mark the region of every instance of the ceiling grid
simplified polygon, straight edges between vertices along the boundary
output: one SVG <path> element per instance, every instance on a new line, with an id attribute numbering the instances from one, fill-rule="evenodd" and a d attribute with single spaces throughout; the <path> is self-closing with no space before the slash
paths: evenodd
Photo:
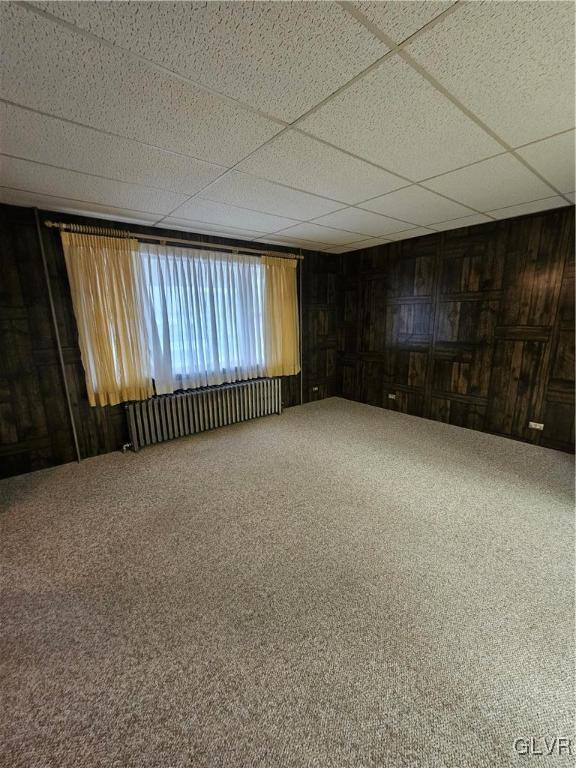
<path id="1" fill-rule="evenodd" d="M 242 3 L 160 3 L 147 20 L 135 3 L 4 3 L 3 47 L 9 49 L 0 99 L 2 123 L 0 200 L 103 216 L 265 242 L 280 242 L 334 253 L 569 204 L 574 193 L 574 120 L 566 122 L 569 109 L 516 125 L 513 116 L 497 115 L 504 137 L 485 116 L 491 107 L 441 54 L 447 46 L 454 59 L 470 57 L 459 68 L 475 67 L 505 25 L 509 51 L 496 51 L 493 60 L 514 63 L 522 92 L 523 51 L 513 41 L 522 39 L 528 52 L 549 39 L 549 51 L 558 51 L 549 76 L 570 106 L 574 91 L 561 75 L 573 66 L 573 51 L 560 49 L 557 37 L 570 38 L 570 3 L 558 3 L 539 26 L 540 41 L 531 29 L 543 15 L 538 3 L 498 4 L 522 8 L 495 9 L 491 3 L 440 2 Z M 68 66 L 81 61 L 88 85 L 95 84 L 92 101 L 71 86 L 66 102 L 66 78 L 44 40 L 57 30 L 70 51 Z M 98 111 L 114 67 L 123 69 L 116 102 Z M 484 26 L 471 53 L 458 44 L 478 28 L 479 18 Z M 256 39 L 263 51 L 263 61 L 242 51 Z M 58 82 L 42 91 L 44 69 Z M 547 82 L 535 84 L 545 102 Z M 207 58 L 206 41 L 215 42 Z M 193 45 L 185 35 L 194 29 Z M 386 109 L 386 98 L 398 108 Z M 22 78 L 23 96 L 15 83 Z M 522 133 L 524 141 L 509 141 Z"/>

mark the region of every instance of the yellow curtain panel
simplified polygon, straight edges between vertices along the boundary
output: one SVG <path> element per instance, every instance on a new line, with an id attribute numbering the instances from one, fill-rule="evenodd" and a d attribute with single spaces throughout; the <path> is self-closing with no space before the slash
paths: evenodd
<path id="1" fill-rule="evenodd" d="M 264 334 L 266 369 L 268 376 L 292 375 L 300 372 L 299 347 L 299 327 L 296 272 L 297 260 L 264 256 L 262 260 L 265 271 Z"/>
<path id="2" fill-rule="evenodd" d="M 133 239 L 103 237 L 61 232 L 75 315 L 78 326 L 80 350 L 85 371 L 89 402 L 93 406 L 113 405 L 123 401 L 145 399 L 153 395 L 153 386 L 149 368 L 144 315 L 140 297 L 141 268 L 137 241 Z"/>

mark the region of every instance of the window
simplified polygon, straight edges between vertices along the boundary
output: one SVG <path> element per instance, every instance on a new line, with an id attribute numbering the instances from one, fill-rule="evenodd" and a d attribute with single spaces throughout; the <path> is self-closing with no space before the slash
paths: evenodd
<path id="1" fill-rule="evenodd" d="M 292 259 L 238 255 L 195 249 L 143 244 L 132 238 L 105 237 L 62 232 L 62 239 L 77 323 L 90 405 L 111 405 L 127 400 L 148 398 L 154 391 L 158 394 L 258 377 L 292 375 L 299 372 L 299 330 L 296 283 L 296 262 Z"/>
<path id="2" fill-rule="evenodd" d="M 261 258 L 187 249 L 140 244 L 143 269 L 143 288 L 151 361 L 151 371 L 159 394 L 180 388 L 184 389 L 264 376 L 266 372 L 263 328 L 265 271 Z"/>

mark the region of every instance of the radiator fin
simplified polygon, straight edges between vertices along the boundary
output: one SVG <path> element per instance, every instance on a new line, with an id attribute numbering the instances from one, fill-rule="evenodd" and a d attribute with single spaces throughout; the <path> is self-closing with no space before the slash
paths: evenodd
<path id="1" fill-rule="evenodd" d="M 143 401 L 128 403 L 127 408 L 130 440 L 135 451 L 148 445 L 217 428 L 223 426 L 275 413 L 280 414 L 282 410 L 281 393 L 281 378 L 256 380 L 159 396 Z"/>

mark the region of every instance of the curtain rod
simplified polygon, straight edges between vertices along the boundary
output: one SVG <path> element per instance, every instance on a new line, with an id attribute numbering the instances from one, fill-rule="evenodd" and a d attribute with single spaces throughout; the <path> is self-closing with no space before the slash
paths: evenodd
<path id="1" fill-rule="evenodd" d="M 236 247 L 180 238 L 155 236 L 107 227 L 77 224 L 62 222 L 54 222 L 50 220 L 45 220 L 44 225 L 49 228 L 54 228 L 84 234 L 123 238 L 132 238 L 142 241 L 154 241 L 162 243 L 172 242 L 189 246 L 198 246 L 237 253 L 262 256 L 266 254 L 277 257 L 300 260 L 305 259 L 301 254 L 267 251 L 245 247 Z"/>

